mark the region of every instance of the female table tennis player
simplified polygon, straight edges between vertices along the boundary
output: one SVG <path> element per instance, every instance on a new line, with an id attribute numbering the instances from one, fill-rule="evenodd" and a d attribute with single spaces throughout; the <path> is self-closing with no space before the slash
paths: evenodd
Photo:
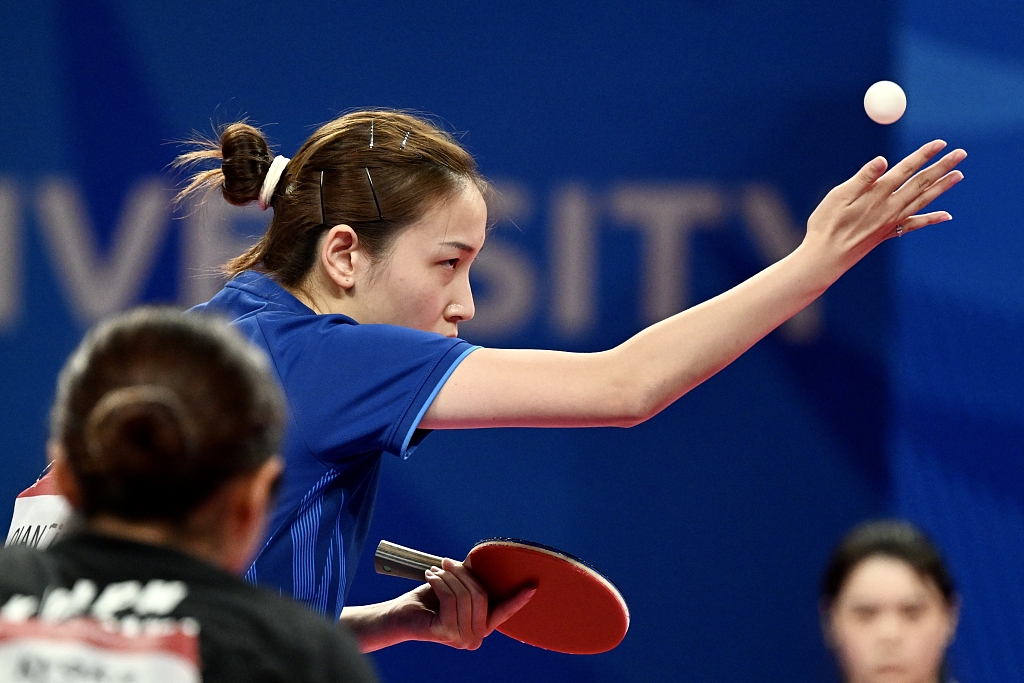
<path id="1" fill-rule="evenodd" d="M 138 637 L 92 660 L 79 650 L 61 652 L 58 645 L 71 636 L 77 647 L 107 643 L 113 633 L 198 635 L 199 660 L 190 667 L 202 670 L 202 681 L 376 681 L 352 636 L 290 600 L 246 584 L 240 577 L 258 546 L 282 463 L 277 453 L 284 424 L 284 401 L 265 356 L 222 321 L 165 310 L 140 309 L 106 322 L 90 332 L 62 370 L 52 414 L 50 450 L 56 486 L 79 513 L 81 523 L 44 551 L 22 545 L 0 550 L 0 644 L 6 673 L 20 680 L 154 680 L 136 669 L 148 664 L 164 672 L 157 680 L 183 680 L 160 666 L 160 652 L 151 653 L 157 661 L 146 662 Z M 41 645 L 14 658 L 11 648 L 26 648 L 34 636 Z"/>
<path id="2" fill-rule="evenodd" d="M 881 521 L 867 523 L 851 531 L 834 552 L 825 572 L 821 592 L 822 624 L 826 641 L 835 654 L 845 683 L 945 683 L 949 680 L 943 658 L 956 630 L 959 601 L 949 572 L 935 547 L 920 531 L 905 522 Z"/>
<path id="3" fill-rule="evenodd" d="M 343 605 L 366 536 L 384 452 L 405 458 L 429 430 L 493 427 L 631 426 L 651 417 L 722 368 L 817 297 L 843 273 L 883 240 L 951 218 L 946 212 L 917 213 L 963 177 L 954 167 L 967 155 L 959 149 L 919 172 L 945 145 L 937 141 L 924 146 L 890 170 L 879 156 L 830 193 L 809 217 L 806 238 L 792 254 L 724 294 L 656 324 L 607 352 L 589 353 L 479 348 L 457 338 L 459 324 L 475 314 L 468 273 L 486 238 L 488 187 L 470 155 L 445 133 L 419 117 L 385 110 L 351 112 L 318 128 L 291 159 L 273 155 L 262 132 L 241 122 L 223 128 L 218 139 L 179 158 L 180 165 L 213 160 L 219 167 L 195 173 L 178 199 L 217 188 L 232 205 L 255 202 L 274 211 L 267 232 L 253 247 L 225 265 L 232 280 L 200 310 L 223 313 L 270 355 L 286 393 L 291 419 L 283 451 L 287 466 L 286 483 L 269 527 L 269 538 L 246 575 L 251 581 L 276 588 L 351 624 L 368 649 L 410 638 L 435 639 L 420 614 L 430 597 L 423 586 L 393 603 L 355 608 Z M 485 596 L 459 601 L 459 619 L 475 623 L 466 641 L 446 636 L 451 645 L 476 647 L 486 611 Z M 447 561 L 441 571 L 427 576 L 437 592 L 463 591 Z"/>

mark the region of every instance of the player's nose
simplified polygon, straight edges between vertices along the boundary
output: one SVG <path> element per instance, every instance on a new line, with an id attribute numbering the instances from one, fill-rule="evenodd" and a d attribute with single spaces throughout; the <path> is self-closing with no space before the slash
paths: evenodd
<path id="1" fill-rule="evenodd" d="M 465 303 L 451 303 L 446 307 L 444 316 L 446 321 L 455 324 L 472 319 L 475 313 L 475 308 L 472 299 Z"/>
<path id="2" fill-rule="evenodd" d="M 453 301 L 449 303 L 445 310 L 445 320 L 454 324 L 472 319 L 475 314 L 475 306 L 472 291 L 467 282 L 463 291 Z"/>

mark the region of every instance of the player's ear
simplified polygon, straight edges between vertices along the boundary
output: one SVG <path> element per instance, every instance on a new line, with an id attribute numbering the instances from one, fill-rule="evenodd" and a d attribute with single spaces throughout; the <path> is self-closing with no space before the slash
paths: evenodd
<path id="1" fill-rule="evenodd" d="M 274 506 L 276 496 L 280 485 L 284 467 L 282 458 L 275 455 L 268 459 L 255 473 L 250 491 L 250 504 L 255 512 L 264 514 Z"/>
<path id="2" fill-rule="evenodd" d="M 836 641 L 833 622 L 832 613 L 831 609 L 823 602 L 819 604 L 819 620 L 824 640 L 826 645 L 829 649 L 834 650 L 836 645 Z"/>
<path id="3" fill-rule="evenodd" d="M 947 609 L 948 630 L 946 642 L 947 647 L 953 642 L 958 624 L 960 608 L 960 596 L 954 595 L 951 599 Z"/>
<path id="4" fill-rule="evenodd" d="M 56 489 L 68 502 L 72 508 L 79 509 L 81 502 L 81 490 L 67 462 L 63 447 L 58 442 L 50 441 L 47 445 L 48 458 L 53 463 L 49 475 L 53 476 Z"/>
<path id="5" fill-rule="evenodd" d="M 353 286 L 365 264 L 367 257 L 356 232 L 348 225 L 341 224 L 331 228 L 323 238 L 320 249 L 320 262 L 330 280 L 337 286 L 346 290 Z"/>
<path id="6" fill-rule="evenodd" d="M 246 475 L 231 486 L 223 525 L 229 538 L 225 540 L 224 565 L 230 570 L 237 572 L 244 570 L 251 561 L 263 538 L 266 519 L 273 505 L 283 471 L 283 461 L 279 456 L 273 456 L 253 473 Z"/>

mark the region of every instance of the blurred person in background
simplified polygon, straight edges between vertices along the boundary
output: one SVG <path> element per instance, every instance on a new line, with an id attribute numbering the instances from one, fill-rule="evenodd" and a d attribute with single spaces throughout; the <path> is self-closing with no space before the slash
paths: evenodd
<path id="1" fill-rule="evenodd" d="M 936 548 L 925 535 L 908 523 L 899 521 L 875 521 L 858 526 L 845 537 L 833 553 L 823 576 L 820 599 L 821 621 L 826 642 L 834 654 L 844 683 L 951 683 L 944 654 L 954 638 L 958 617 L 959 599 L 951 576 Z"/>

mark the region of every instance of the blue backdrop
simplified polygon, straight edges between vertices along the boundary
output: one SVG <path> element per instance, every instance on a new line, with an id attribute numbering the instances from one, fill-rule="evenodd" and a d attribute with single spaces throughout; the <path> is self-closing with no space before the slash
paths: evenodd
<path id="1" fill-rule="evenodd" d="M 963 589 L 965 611 L 952 662 L 961 681 L 1024 681 L 1024 488 L 1021 462 L 1024 293 L 1015 272 L 1022 255 L 1019 145 L 1024 137 L 1024 10 L 1016 4 L 853 1 L 614 3 L 242 3 L 183 0 L 163 5 L 97 0 L 4 4 L 0 62 L 0 430 L 0 500 L 11 500 L 43 466 L 47 411 L 57 370 L 89 323 L 138 302 L 195 303 L 218 288 L 215 267 L 263 229 L 267 216 L 215 203 L 201 213 L 171 212 L 168 164 L 181 149 L 168 143 L 248 115 L 290 156 L 316 125 L 352 107 L 385 105 L 429 112 L 457 133 L 503 192 L 493 211 L 502 217 L 473 273 L 479 312 L 462 336 L 481 344 L 591 350 L 609 348 L 650 322 L 728 289 L 796 246 L 806 217 L 826 191 L 880 152 L 893 159 L 936 135 L 968 149 L 967 181 L 939 203 L 955 221 L 882 246 L 804 313 L 652 421 L 630 430 L 512 430 L 436 433 L 406 462 L 388 461 L 372 536 L 458 557 L 482 536 L 531 538 L 585 557 L 616 580 L 632 609 L 632 627 L 621 647 L 602 656 L 574 657 L 531 649 L 497 634 L 473 653 L 410 643 L 374 655 L 388 680 L 611 681 L 658 678 L 715 681 L 829 680 L 835 673 L 818 631 L 815 587 L 828 551 L 853 523 L 880 514 L 902 513 L 928 529 L 944 548 Z M 910 104 L 904 120 L 886 129 L 867 120 L 860 101 L 867 86 L 886 77 L 904 84 Z M 367 557 L 353 587 L 352 603 L 390 598 L 409 586 L 374 574 Z M 0 526 L 6 528 L 11 505 L 0 505 Z"/>

